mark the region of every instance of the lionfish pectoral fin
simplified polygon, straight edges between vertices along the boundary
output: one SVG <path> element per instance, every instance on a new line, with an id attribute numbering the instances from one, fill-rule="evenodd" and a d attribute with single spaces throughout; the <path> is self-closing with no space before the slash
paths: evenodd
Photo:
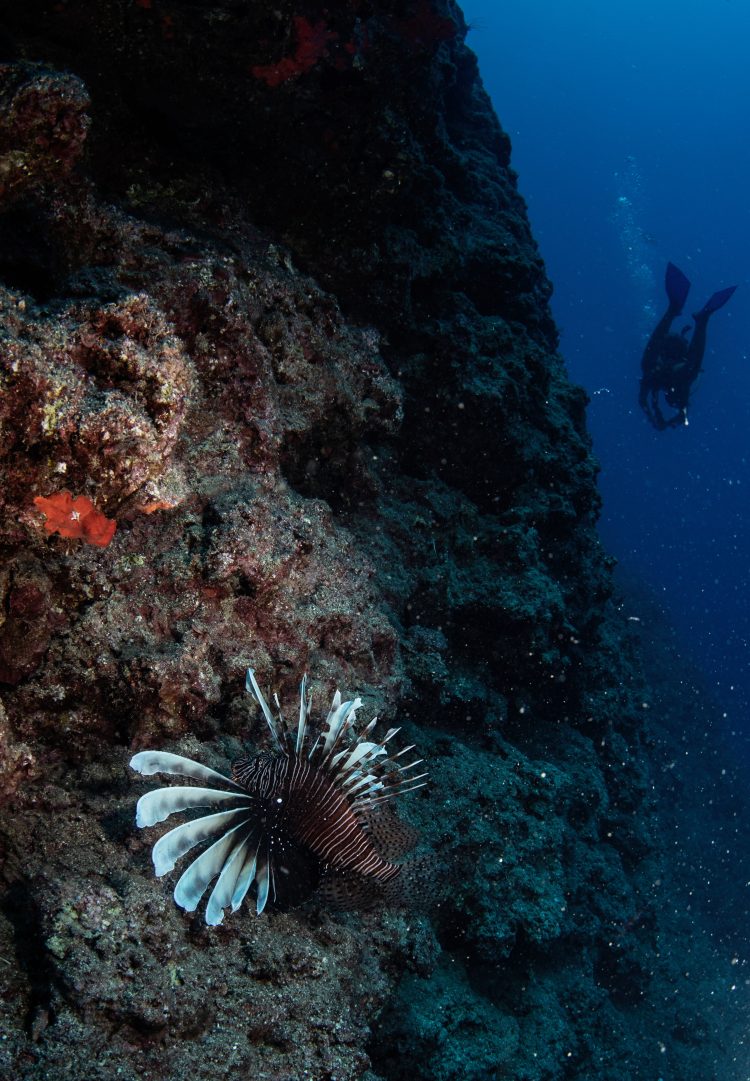
<path id="1" fill-rule="evenodd" d="M 249 832 L 249 827 L 239 834 L 234 848 L 225 862 L 218 879 L 213 889 L 208 901 L 205 914 L 205 923 L 210 926 L 216 926 L 222 923 L 224 916 L 224 909 L 230 906 L 240 873 L 241 874 L 247 852 L 246 846 Z"/>
<path id="2" fill-rule="evenodd" d="M 241 905 L 252 883 L 255 879 L 258 851 L 258 840 L 256 835 L 252 842 L 248 840 L 245 846 L 246 853 L 231 899 L 231 906 L 232 912 L 236 912 Z"/>
<path id="3" fill-rule="evenodd" d="M 247 817 L 245 810 L 240 809 L 213 814 L 189 821 L 167 832 L 155 844 L 152 851 L 152 858 L 156 875 L 160 877 L 172 870 L 179 859 L 194 847 L 206 840 L 223 837 L 230 829 L 243 824 Z"/>
<path id="4" fill-rule="evenodd" d="M 256 905 L 256 911 L 259 916 L 264 911 L 269 897 L 272 875 L 272 871 L 267 853 L 264 853 L 258 860 L 256 871 L 256 880 L 258 885 L 258 889 Z"/>
<path id="5" fill-rule="evenodd" d="M 399 905 L 418 911 L 428 911 L 443 900 L 447 892 L 445 868 L 433 853 L 421 853 L 411 857 L 400 864 L 400 875 L 383 885 L 383 894 L 385 903 Z"/>
<path id="6" fill-rule="evenodd" d="M 145 776 L 161 773 L 175 774 L 205 781 L 214 784 L 219 781 L 238 788 L 231 779 L 204 765 L 186 757 L 167 752 L 147 750 L 138 753 L 132 757 L 129 764 L 131 768 Z"/>
<path id="7" fill-rule="evenodd" d="M 236 831 L 243 827 L 241 823 L 229 831 L 207 849 L 187 868 L 178 881 L 174 891 L 174 898 L 177 904 L 189 912 L 193 912 L 196 908 L 211 881 L 219 874 L 232 850 L 237 842 Z"/>
<path id="8" fill-rule="evenodd" d="M 136 825 L 140 828 L 149 827 L 161 822 L 174 813 L 196 808 L 216 806 L 228 803 L 239 809 L 243 803 L 249 803 L 248 798 L 235 791 L 230 792 L 193 786 L 174 786 L 176 787 L 155 789 L 143 795 L 138 801 L 136 808 Z"/>

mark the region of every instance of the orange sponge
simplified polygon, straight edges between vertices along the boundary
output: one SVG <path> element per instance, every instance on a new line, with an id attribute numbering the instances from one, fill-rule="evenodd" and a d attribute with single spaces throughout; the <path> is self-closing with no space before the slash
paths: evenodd
<path id="1" fill-rule="evenodd" d="M 56 533 L 66 538 L 82 539 L 93 545 L 104 547 L 110 543 L 116 530 L 116 522 L 100 512 L 86 496 L 73 497 L 70 491 L 63 490 L 48 497 L 38 496 L 34 498 L 34 504 L 47 516 L 43 526 L 49 534 Z"/>

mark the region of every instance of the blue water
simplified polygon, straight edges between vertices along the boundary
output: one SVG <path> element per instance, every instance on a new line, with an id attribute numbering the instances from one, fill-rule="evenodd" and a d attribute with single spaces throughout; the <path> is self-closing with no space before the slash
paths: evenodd
<path id="1" fill-rule="evenodd" d="M 513 164 L 554 289 L 553 306 L 570 375 L 590 393 L 589 423 L 602 471 L 603 512 L 600 535 L 611 552 L 656 590 L 687 651 L 693 653 L 723 710 L 740 753 L 749 755 L 750 520 L 750 142 L 747 138 L 749 4 L 744 0 L 570 0 L 469 0 L 462 6 L 473 29 L 467 41 L 478 55 L 484 83 L 513 145 Z M 693 282 L 685 314 L 700 307 L 712 292 L 731 283 L 740 286 L 729 305 L 711 319 L 703 373 L 692 397 L 688 427 L 659 433 L 649 427 L 636 404 L 639 363 L 646 335 L 666 306 L 662 280 L 667 259 L 676 263 Z"/>

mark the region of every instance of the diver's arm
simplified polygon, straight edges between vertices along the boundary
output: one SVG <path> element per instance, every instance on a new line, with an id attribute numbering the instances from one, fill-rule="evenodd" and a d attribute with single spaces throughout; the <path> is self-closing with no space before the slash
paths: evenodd
<path id="1" fill-rule="evenodd" d="M 638 403 L 641 409 L 648 414 L 648 393 L 651 388 L 649 382 L 645 376 L 640 381 L 639 386 Z"/>
<path id="2" fill-rule="evenodd" d="M 645 377 L 640 382 L 638 402 L 640 406 L 651 425 L 658 430 L 662 430 L 665 426 L 665 422 L 658 403 L 658 388 L 651 386 Z"/>
<path id="3" fill-rule="evenodd" d="M 666 427 L 666 423 L 660 407 L 658 398 L 659 392 L 658 388 L 651 391 L 651 401 L 650 405 L 651 413 L 651 421 L 654 427 L 660 431 Z"/>
<path id="4" fill-rule="evenodd" d="M 652 333 L 645 348 L 642 360 L 642 371 L 646 376 L 656 365 L 663 343 L 669 332 L 673 321 L 680 313 L 671 303 Z"/>

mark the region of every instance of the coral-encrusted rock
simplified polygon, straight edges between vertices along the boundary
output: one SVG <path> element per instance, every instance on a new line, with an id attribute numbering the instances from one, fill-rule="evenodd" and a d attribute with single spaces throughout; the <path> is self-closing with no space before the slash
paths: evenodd
<path id="1" fill-rule="evenodd" d="M 0 701 L 0 806 L 4 805 L 14 797 L 20 787 L 32 783 L 40 776 L 41 769 L 29 747 L 13 739 L 4 709 Z"/>
<path id="2" fill-rule="evenodd" d="M 82 81 L 74 75 L 49 71 L 37 65 L 6 64 L 0 64 L 0 203 L 6 203 L 46 185 L 57 185 L 64 181 L 80 159 L 90 124 L 88 94 Z"/>
<path id="3" fill-rule="evenodd" d="M 5 325 L 0 371 L 4 391 L 0 412 L 2 447 L 2 503 L 9 516 L 30 493 L 46 495 L 63 487 L 94 492 L 101 509 L 115 509 L 124 499 L 164 472 L 179 434 L 192 381 L 192 366 L 164 317 L 149 298 L 137 295 L 90 311 L 69 309 L 50 318 L 31 312 L 19 297 L 0 289 L 0 311 Z"/>
<path id="4" fill-rule="evenodd" d="M 30 557 L 21 556 L 0 568 L 0 600 L 4 614 L 0 627 L 0 684 L 15 685 L 35 672 L 43 660 L 52 637 L 68 625 L 68 619 L 60 605 L 51 579 L 45 572 L 41 562 Z"/>
<path id="5" fill-rule="evenodd" d="M 397 636 L 384 607 L 371 561 L 322 501 L 305 497 L 320 492 L 336 507 L 372 505 L 379 487 L 367 441 L 395 433 L 401 420 L 401 396 L 381 357 L 377 332 L 347 326 L 333 299 L 293 268 L 288 257 L 247 226 L 232 231 L 232 255 L 220 229 L 212 240 L 142 222 L 71 186 L 68 199 L 52 200 L 42 211 L 66 254 L 67 277 L 55 266 L 44 279 L 73 298 L 37 305 L 19 291 L 0 288 L 3 320 L 0 372 L 4 392 L 0 404 L 0 534 L 8 546 L 9 615 L 0 631 L 0 679 L 20 688 L 10 710 L 19 735 L 43 737 L 68 753 L 123 732 L 144 741 L 215 729 L 217 709 L 247 723 L 235 706 L 248 661 L 294 685 L 307 665 L 321 678 L 347 682 L 355 670 L 359 687 L 393 699 L 400 684 Z M 52 495 L 64 488 L 89 498 L 119 526 L 107 549 L 95 553 L 83 540 L 48 539 L 34 495 Z M 18 608 L 29 548 L 36 552 L 45 577 L 44 602 Z M 11 552 L 25 536 L 24 557 Z M 54 635 L 64 624 L 72 629 L 65 637 Z"/>

